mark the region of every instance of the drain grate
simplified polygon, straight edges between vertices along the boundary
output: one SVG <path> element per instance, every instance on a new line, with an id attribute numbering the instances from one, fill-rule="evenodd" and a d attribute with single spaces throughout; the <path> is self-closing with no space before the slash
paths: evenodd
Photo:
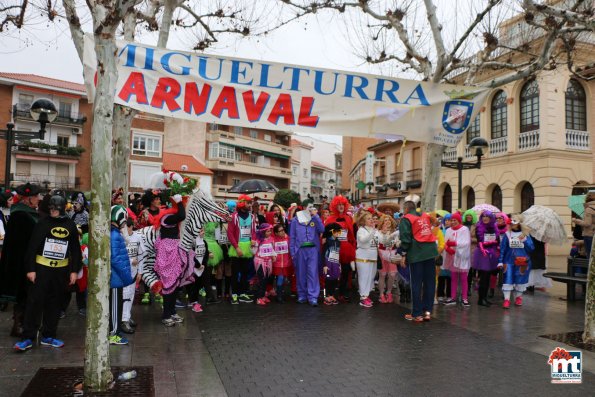
<path id="1" fill-rule="evenodd" d="M 556 334 L 542 335 L 539 337 L 545 338 L 564 343 L 568 345 L 592 352 L 595 352 L 595 344 L 584 343 L 582 337 L 583 331 L 575 331 L 577 332 L 572 332 Z"/>
<path id="2" fill-rule="evenodd" d="M 112 367 L 112 372 L 115 374 L 114 379 L 120 373 L 132 370 L 136 370 L 137 374 L 136 378 L 126 381 L 116 382 L 113 388 L 107 392 L 87 394 L 75 391 L 73 385 L 83 380 L 83 367 L 43 367 L 39 369 L 20 397 L 70 397 L 87 395 L 101 397 L 154 397 L 155 393 L 153 378 L 153 367 L 149 366 L 140 367 Z"/>

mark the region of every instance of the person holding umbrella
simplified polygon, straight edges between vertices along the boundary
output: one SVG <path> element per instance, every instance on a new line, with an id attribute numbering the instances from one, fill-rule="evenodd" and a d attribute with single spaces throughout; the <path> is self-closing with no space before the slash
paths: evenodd
<path id="1" fill-rule="evenodd" d="M 584 205 L 585 209 L 584 214 L 584 219 L 572 218 L 572 222 L 576 225 L 581 226 L 582 230 L 583 239 L 585 247 L 586 257 L 589 258 L 591 250 L 594 232 L 595 232 L 595 191 L 589 191 L 585 198 L 585 202 Z"/>

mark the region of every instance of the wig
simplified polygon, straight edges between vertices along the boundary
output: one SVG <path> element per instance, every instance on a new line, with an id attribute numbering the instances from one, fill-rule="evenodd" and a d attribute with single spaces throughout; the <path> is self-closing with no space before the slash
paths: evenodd
<path id="1" fill-rule="evenodd" d="M 490 211 L 487 210 L 482 212 L 482 217 L 487 215 L 490 219 L 490 222 L 486 224 L 481 219 L 476 228 L 477 238 L 479 242 L 483 241 L 485 233 L 495 233 L 497 237 L 500 233 L 496 223 L 496 216 Z"/>
<path id="2" fill-rule="evenodd" d="M 337 216 L 342 215 L 346 213 L 349 205 L 349 201 L 343 196 L 339 195 L 334 197 L 330 204 L 330 210 L 333 215 Z M 337 208 L 339 204 L 343 204 L 344 206 L 344 210 L 343 214 L 339 214 Z"/>
<path id="3" fill-rule="evenodd" d="M 463 224 L 467 224 L 466 217 L 469 215 L 473 216 L 472 217 L 472 224 L 476 224 L 478 221 L 478 215 L 474 210 L 470 209 L 466 211 L 465 211 L 462 216 Z"/>
<path id="4" fill-rule="evenodd" d="M 389 229 L 390 233 L 393 233 L 396 229 L 397 225 L 395 219 L 392 217 L 388 215 L 385 214 L 380 217 L 378 225 L 378 229 L 381 230 L 383 226 L 385 221 L 388 220 L 390 221 L 390 225 Z"/>

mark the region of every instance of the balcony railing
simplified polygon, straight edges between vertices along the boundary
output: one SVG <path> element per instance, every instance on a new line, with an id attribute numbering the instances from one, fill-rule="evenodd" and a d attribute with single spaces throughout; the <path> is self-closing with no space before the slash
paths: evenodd
<path id="1" fill-rule="evenodd" d="M 376 179 L 376 184 L 379 185 L 384 185 L 386 182 L 386 175 L 381 175 L 383 176 L 377 176 Z"/>
<path id="2" fill-rule="evenodd" d="M 590 135 L 588 131 L 583 131 L 566 129 L 566 146 L 568 149 L 581 150 L 585 150 L 590 151 Z"/>
<path id="3" fill-rule="evenodd" d="M 52 123 L 57 124 L 82 125 L 88 120 L 85 115 L 74 112 L 59 112 L 56 118 Z M 22 119 L 33 120 L 33 119 L 30 113 L 30 105 L 18 103 L 13 106 L 13 117 Z"/>
<path id="4" fill-rule="evenodd" d="M 413 188 L 417 188 L 421 187 L 422 183 L 422 169 L 411 169 L 413 170 L 408 170 L 406 174 L 407 176 L 406 185 L 407 189 Z"/>
<path id="5" fill-rule="evenodd" d="M 457 159 L 457 148 L 455 147 L 448 147 L 450 148 L 446 148 L 443 154 L 442 159 L 442 160 L 447 161 L 456 161 Z"/>
<path id="6" fill-rule="evenodd" d="M 541 131 L 537 130 L 530 131 L 519 133 L 519 151 L 525 151 L 539 148 L 540 142 L 540 132 Z"/>
<path id="7" fill-rule="evenodd" d="M 507 139 L 509 139 L 505 136 L 500 138 L 492 139 L 489 143 L 489 153 L 491 157 L 499 156 L 502 155 L 506 154 L 508 149 L 507 146 Z"/>
<path id="8" fill-rule="evenodd" d="M 403 172 L 396 172 L 390 174 L 390 182 L 391 184 L 403 181 Z"/>
<path id="9" fill-rule="evenodd" d="M 15 185 L 23 184 L 28 182 L 34 184 L 36 184 L 44 188 L 50 189 L 54 188 L 67 189 L 77 189 L 80 185 L 80 178 L 76 177 L 38 174 L 19 174 L 17 173 L 12 175 L 12 183 Z"/>
<path id="10" fill-rule="evenodd" d="M 467 144 L 465 147 L 464 157 L 465 159 L 469 159 L 475 157 L 475 150 L 472 150 Z"/>

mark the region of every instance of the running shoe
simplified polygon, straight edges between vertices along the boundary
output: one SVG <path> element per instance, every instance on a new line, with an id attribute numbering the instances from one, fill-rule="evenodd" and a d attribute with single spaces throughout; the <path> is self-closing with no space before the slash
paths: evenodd
<path id="1" fill-rule="evenodd" d="M 467 299 L 463 299 L 462 302 L 463 307 L 470 307 L 470 304 L 468 300 Z"/>
<path id="2" fill-rule="evenodd" d="M 109 338 L 109 344 L 112 345 L 126 345 L 129 343 L 127 339 L 117 334 L 113 335 L 112 334 Z"/>
<path id="3" fill-rule="evenodd" d="M 175 322 L 178 323 L 182 323 L 184 320 L 184 318 L 183 318 L 177 314 L 173 314 L 170 318 L 171 319 Z"/>
<path id="4" fill-rule="evenodd" d="M 206 297 L 206 292 L 204 287 L 199 290 L 199 295 L 202 297 Z"/>
<path id="5" fill-rule="evenodd" d="M 143 298 L 141 300 L 141 304 L 150 304 L 150 294 L 148 293 L 144 293 Z"/>
<path id="6" fill-rule="evenodd" d="M 360 306 L 368 308 L 372 307 L 371 301 L 369 301 L 369 298 L 364 298 L 366 299 L 361 299 L 359 303 Z"/>
<path id="7" fill-rule="evenodd" d="M 510 307 L 510 301 L 509 299 L 505 299 L 502 306 L 505 309 L 509 309 Z"/>
<path id="8" fill-rule="evenodd" d="M 231 304 L 237 305 L 238 303 L 239 305 L 238 296 L 236 294 L 232 294 L 231 299 Z"/>
<path id="9" fill-rule="evenodd" d="M 267 304 L 267 302 L 263 299 L 265 298 L 259 298 L 256 300 L 256 304 L 258 305 L 262 305 L 263 306 Z"/>
<path id="10" fill-rule="evenodd" d="M 522 298 L 523 297 L 519 296 L 515 299 L 515 306 L 522 306 Z"/>
<path id="11" fill-rule="evenodd" d="M 176 300 L 175 307 L 176 308 L 184 308 L 187 306 L 184 303 L 179 300 Z"/>
<path id="12" fill-rule="evenodd" d="M 455 305 L 456 303 L 455 299 L 449 298 L 444 301 L 443 300 L 443 305 L 447 305 L 445 306 L 451 305 Z"/>
<path id="13" fill-rule="evenodd" d="M 163 298 L 160 294 L 156 294 L 155 297 L 155 302 L 158 303 L 163 304 Z"/>
<path id="14" fill-rule="evenodd" d="M 53 338 L 48 337 L 45 337 L 41 338 L 40 344 L 44 346 L 50 346 L 56 348 L 60 348 L 64 346 L 64 342 L 60 340 Z"/>
<path id="15" fill-rule="evenodd" d="M 14 348 L 18 351 L 25 351 L 31 348 L 32 348 L 33 345 L 31 339 L 25 339 L 24 341 L 18 342 L 14 345 Z"/>
<path id="16" fill-rule="evenodd" d="M 171 327 L 175 326 L 176 322 L 170 318 L 165 318 L 167 319 L 162 319 L 162 324 L 166 326 L 167 327 Z"/>
<path id="17" fill-rule="evenodd" d="M 192 311 L 198 313 L 202 312 L 203 310 L 200 304 L 198 303 L 194 303 L 194 305 L 192 307 Z"/>
<path id="18" fill-rule="evenodd" d="M 238 298 L 240 302 L 245 303 L 252 303 L 253 301 L 252 297 L 251 299 L 247 294 L 240 294 Z"/>

